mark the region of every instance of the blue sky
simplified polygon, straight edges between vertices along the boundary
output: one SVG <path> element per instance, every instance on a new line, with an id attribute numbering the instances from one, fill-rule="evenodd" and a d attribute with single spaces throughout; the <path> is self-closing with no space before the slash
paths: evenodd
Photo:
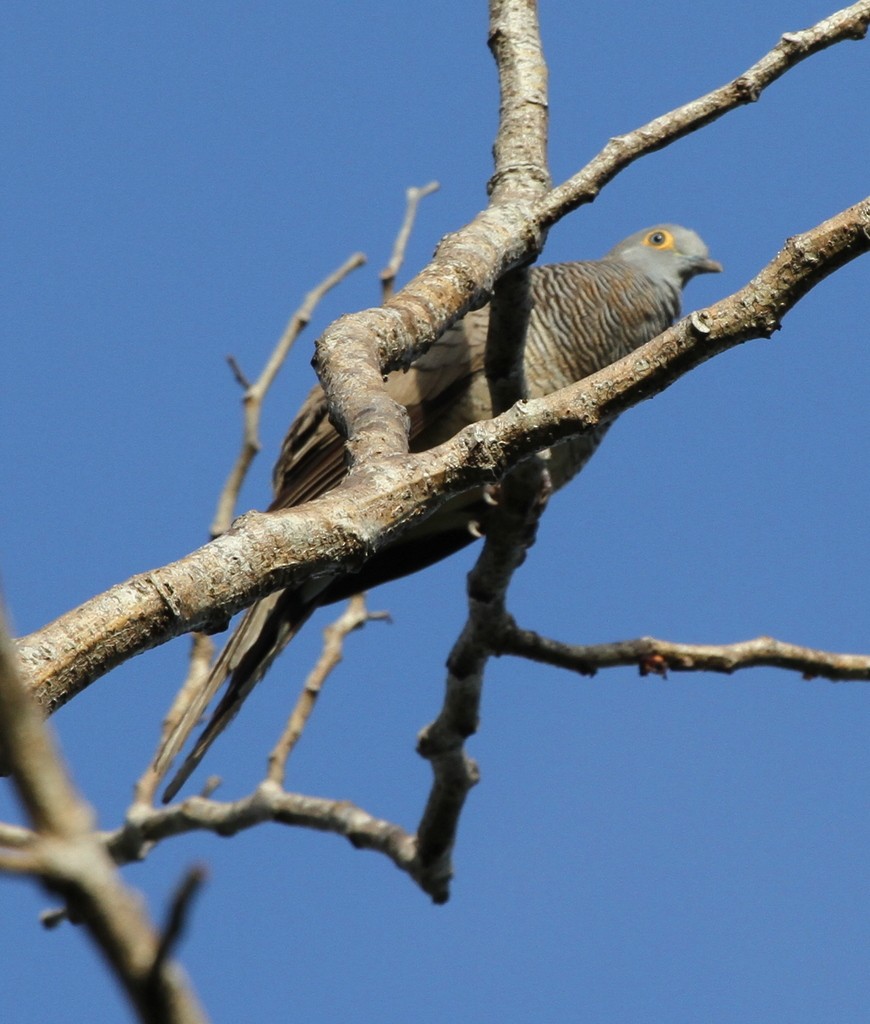
<path id="1" fill-rule="evenodd" d="M 202 542 L 239 436 L 238 391 L 223 360 L 229 352 L 253 375 L 304 293 L 357 248 L 371 263 L 326 300 L 275 387 L 263 421 L 264 452 L 243 495 L 242 509 L 266 505 L 272 456 L 310 382 L 312 340 L 335 315 L 374 303 L 409 185 L 439 179 L 442 191 L 425 202 L 408 254 L 406 276 L 484 203 L 497 103 L 483 4 L 459 0 L 370 5 L 21 3 L 2 5 L 3 292 L 2 513 L 0 576 L 16 629 L 26 633 L 126 576 L 181 556 Z M 626 668 L 587 679 L 503 658 L 489 671 L 481 732 L 469 745 L 483 772 L 462 819 L 451 903 L 437 909 L 384 860 L 329 837 L 269 827 L 226 841 L 203 835 L 167 843 L 124 875 L 145 892 L 156 917 L 185 866 L 204 859 L 211 872 L 181 954 L 215 1020 L 550 1021 L 682 1023 L 865 1021 L 868 1000 L 867 690 L 768 671 L 649 680 Z M 833 650 L 868 651 L 868 265 L 865 257 L 823 284 L 786 318 L 782 332 L 717 358 L 620 421 L 581 478 L 554 500 L 510 600 L 519 622 L 565 640 L 592 642 L 649 634 L 693 642 L 728 642 L 764 633 Z M 793 235 L 866 195 L 869 44 L 848 43 L 810 59 L 749 106 L 633 167 L 551 233 L 544 261 L 597 257 L 630 232 L 664 219 L 695 227 L 727 270 L 689 285 L 687 309 L 737 290 Z M 607 6 L 552 0 L 541 9 L 552 101 L 551 162 L 556 181 L 578 169 L 607 139 L 735 77 L 788 31 L 807 26 L 835 9 L 821 0 Z M 430 779 L 413 740 L 440 705 L 444 658 L 462 620 L 467 555 L 370 595 L 396 619 L 354 636 L 290 767 L 292 789 L 357 801 L 373 813 L 415 827 Z M 74 775 L 108 828 L 119 820 L 185 664 L 184 639 L 125 664 L 53 720 Z M 44 934 L 36 919 L 46 900 L 33 886 L 2 879 L 0 999 L 19 1022 L 128 1019 L 128 1011 L 82 936 L 70 927 Z M 313 620 L 209 757 L 228 798 L 251 789 L 330 618 Z M 19 815 L 3 785 L 0 814 Z"/>

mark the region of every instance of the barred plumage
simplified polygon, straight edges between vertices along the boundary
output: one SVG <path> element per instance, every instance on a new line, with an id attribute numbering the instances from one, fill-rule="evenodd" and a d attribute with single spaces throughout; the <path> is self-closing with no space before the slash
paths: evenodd
<path id="1" fill-rule="evenodd" d="M 532 303 L 526 341 L 525 366 L 530 396 L 542 396 L 600 370 L 659 334 L 679 315 L 682 287 L 696 274 L 721 270 L 697 234 L 675 225 L 661 225 L 630 236 L 599 261 L 568 263 L 532 268 L 530 286 Z M 485 524 L 488 507 L 478 491 L 456 499 L 374 557 L 356 575 L 313 581 L 296 591 L 285 591 L 263 598 L 248 611 L 215 664 L 204 687 L 158 755 L 156 766 L 160 772 L 177 753 L 223 681 L 231 675 L 229 686 L 196 746 L 167 788 L 164 801 L 172 798 L 274 660 L 316 607 L 424 567 L 470 543 Z M 420 451 L 447 440 L 466 424 L 491 417 L 491 405 L 483 368 L 488 312 L 486 308 L 472 313 L 445 334 L 407 373 L 391 373 L 387 385 L 391 395 L 409 409 L 412 451 Z M 275 498 L 269 510 L 295 506 L 337 486 L 344 474 L 344 453 L 340 439 L 328 422 L 322 390 L 315 386 L 290 428 L 274 471 Z M 551 454 L 549 468 L 554 487 L 560 487 L 582 469 L 606 432 L 606 425 L 591 435 L 561 444 Z"/>

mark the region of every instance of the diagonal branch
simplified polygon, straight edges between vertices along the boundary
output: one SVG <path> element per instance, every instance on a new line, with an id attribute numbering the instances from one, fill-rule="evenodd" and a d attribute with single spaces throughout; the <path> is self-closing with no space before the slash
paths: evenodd
<path id="1" fill-rule="evenodd" d="M 16 790 L 38 834 L 22 857 L 18 869 L 24 867 L 41 880 L 46 889 L 61 896 L 77 920 L 81 921 L 112 969 L 142 1021 L 151 1024 L 198 1024 L 206 1019 L 178 965 L 169 960 L 158 961 L 159 938 L 141 908 L 140 899 L 124 885 L 107 851 L 94 832 L 92 810 L 79 796 L 67 774 L 46 727 L 18 675 L 12 646 L 4 621 L 0 617 L 0 739 Z M 17 868 L 8 856 L 3 867 Z"/>
<path id="2" fill-rule="evenodd" d="M 803 30 L 785 33 L 775 47 L 733 81 L 626 134 L 612 138 L 596 157 L 580 171 L 550 193 L 536 211 L 544 227 L 549 227 L 569 211 L 594 200 L 606 184 L 638 159 L 706 126 L 733 110 L 758 100 L 764 90 L 805 59 L 843 41 L 864 39 L 870 24 L 870 0 L 861 0 Z"/>
<path id="3" fill-rule="evenodd" d="M 306 295 L 303 302 L 291 318 L 256 381 L 249 385 L 233 360 L 231 364 L 237 378 L 245 389 L 243 398 L 244 418 L 242 446 L 221 492 L 211 529 L 211 536 L 215 538 L 227 530 L 234 516 L 239 494 L 251 463 L 260 450 L 259 427 L 263 401 L 299 335 L 309 323 L 318 304 L 326 294 L 340 283 L 354 270 L 365 264 L 365 255 L 357 251 Z"/>
<path id="4" fill-rule="evenodd" d="M 31 691 L 46 713 L 57 708 L 98 677 L 135 654 L 238 611 L 263 594 L 359 562 L 454 495 L 501 477 L 518 461 L 561 440 L 580 435 L 661 391 L 695 366 L 751 338 L 768 337 L 799 299 L 835 269 L 870 249 L 870 201 L 864 200 L 790 242 L 750 283 L 731 296 L 682 321 L 624 359 L 588 378 L 546 397 L 521 403 L 497 418 L 468 426 L 447 443 L 423 453 L 377 460 L 364 479 L 359 475 L 306 506 L 266 514 L 248 513 L 228 533 L 178 561 L 120 583 L 18 642 L 19 657 Z"/>
<path id="5" fill-rule="evenodd" d="M 309 719 L 328 675 L 342 660 L 344 639 L 352 632 L 361 628 L 369 621 L 390 619 L 387 612 L 368 612 L 364 594 L 358 594 L 351 598 L 345 610 L 337 619 L 324 629 L 324 641 L 321 656 L 306 679 L 301 693 L 278 742 L 268 757 L 267 779 L 277 785 L 283 786 L 287 760 L 298 742 Z"/>
<path id="6" fill-rule="evenodd" d="M 382 287 L 382 301 L 386 302 L 393 294 L 395 280 L 404 261 L 406 248 L 412 232 L 419 206 L 422 200 L 441 188 L 437 181 L 432 181 L 421 187 L 409 187 L 406 191 L 406 210 L 404 219 L 398 232 L 388 264 L 381 270 L 379 275 Z"/>

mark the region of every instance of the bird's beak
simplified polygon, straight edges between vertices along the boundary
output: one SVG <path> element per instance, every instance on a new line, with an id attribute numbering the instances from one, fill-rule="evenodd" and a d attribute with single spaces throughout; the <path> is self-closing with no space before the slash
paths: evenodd
<path id="1" fill-rule="evenodd" d="M 724 268 L 720 262 L 707 258 L 700 258 L 694 265 L 694 269 L 696 273 L 718 272 L 722 272 Z"/>

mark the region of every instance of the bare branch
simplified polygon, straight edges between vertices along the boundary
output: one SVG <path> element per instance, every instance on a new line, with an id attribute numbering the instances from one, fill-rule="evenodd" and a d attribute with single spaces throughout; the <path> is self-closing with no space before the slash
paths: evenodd
<path id="1" fill-rule="evenodd" d="M 259 430 L 262 403 L 298 336 L 309 323 L 318 304 L 326 294 L 340 283 L 354 270 L 364 265 L 366 261 L 365 255 L 357 251 L 306 295 L 300 307 L 292 316 L 260 375 L 251 386 L 234 359 L 230 356 L 230 365 L 237 380 L 246 390 L 243 398 L 244 414 L 243 436 L 241 450 L 221 492 L 211 530 L 211 537 L 219 536 L 227 530 L 234 516 L 240 491 L 250 465 L 260 449 Z"/>
<path id="2" fill-rule="evenodd" d="M 552 186 L 546 157 L 548 126 L 547 66 L 543 56 L 536 0 L 490 0 L 489 44 L 499 75 L 500 97 L 499 128 L 493 151 L 496 168 L 488 186 L 495 203 L 522 196 L 539 196 Z"/>
<path id="3" fill-rule="evenodd" d="M 379 276 L 382 284 L 382 301 L 386 302 L 393 294 L 395 280 L 404 261 L 405 253 L 415 221 L 420 202 L 425 198 L 439 189 L 441 185 L 436 181 L 432 181 L 421 187 L 409 187 L 406 191 L 406 210 L 404 219 L 396 238 L 389 262 L 380 272 Z"/>
<path id="4" fill-rule="evenodd" d="M 799 299 L 835 269 L 870 249 L 870 198 L 793 240 L 743 289 L 683 321 L 607 369 L 544 398 L 523 402 L 496 418 L 467 427 L 442 446 L 414 455 L 376 459 L 364 479 L 359 474 L 319 499 L 299 508 L 243 516 L 228 533 L 176 562 L 121 583 L 18 642 L 19 656 L 31 690 L 45 712 L 53 711 L 102 674 L 137 653 L 232 614 L 267 592 L 358 562 L 454 495 L 502 476 L 520 460 L 563 439 L 582 434 L 657 393 L 698 364 L 749 339 L 769 336 Z"/>
<path id="5" fill-rule="evenodd" d="M 495 642 L 497 654 L 517 656 L 592 676 L 600 669 L 621 666 L 637 665 L 643 675 L 654 674 L 664 675 L 669 671 L 683 672 L 700 671 L 730 674 L 738 670 L 757 667 L 775 667 L 801 673 L 805 679 L 821 678 L 836 681 L 870 681 L 870 655 L 845 654 L 823 651 L 788 643 L 765 636 L 732 644 L 708 645 L 678 643 L 650 637 L 594 645 L 568 645 L 520 628 L 508 619 Z"/>
<path id="6" fill-rule="evenodd" d="M 542 48 L 535 0 L 491 0 L 489 42 L 498 71 L 500 90 L 499 128 L 494 146 L 495 170 L 490 182 L 491 204 L 496 207 L 517 200 L 533 200 L 545 194 L 551 185 L 547 156 L 548 119 L 547 68 Z M 488 326 L 485 369 L 494 411 L 499 414 L 527 395 L 523 360 L 530 302 L 527 270 L 522 266 L 500 278 L 493 293 Z M 537 255 L 537 249 L 529 254 L 530 259 Z"/>
<path id="7" fill-rule="evenodd" d="M 7 823 L 0 822 L 0 845 L 8 847 L 16 848 L 26 847 L 36 839 L 36 833 L 29 829 Z"/>
<path id="8" fill-rule="evenodd" d="M 503 617 L 507 587 L 533 539 L 549 490 L 543 471 L 543 459 L 535 457 L 511 471 L 499 485 L 482 552 L 468 579 L 469 617 L 449 656 L 444 702 L 436 721 L 420 732 L 417 751 L 431 762 L 435 778 L 418 830 L 419 863 L 444 887 L 445 900 L 452 871 L 451 858 L 459 819 L 467 794 L 480 778 L 476 764 L 464 751 L 464 740 L 477 730 L 484 669 L 492 649 L 487 637 Z M 501 98 L 499 131 L 495 145 L 496 171 L 491 183 L 493 204 L 539 195 L 550 186 L 546 158 L 547 124 L 547 73 L 541 45 L 536 6 L 531 0 L 492 0 L 490 7 L 490 46 L 498 68 Z M 523 360 L 530 302 L 527 270 L 521 267 L 506 274 L 496 286 L 490 311 L 485 366 L 494 412 L 502 412 L 527 395 Z"/>
<path id="9" fill-rule="evenodd" d="M 317 366 L 329 400 L 332 419 L 351 441 L 350 450 L 353 462 L 386 453 L 405 452 L 401 419 L 381 387 L 381 374 L 407 365 L 423 352 L 458 318 L 487 302 L 496 281 L 506 271 L 527 261 L 540 247 L 544 232 L 565 214 L 596 197 L 602 186 L 640 157 L 697 130 L 735 108 L 757 99 L 764 89 L 805 58 L 841 41 L 864 38 L 870 19 L 870 0 L 863 0 L 801 32 L 788 34 L 775 48 L 733 82 L 611 141 L 591 163 L 562 185 L 533 203 L 517 202 L 486 209 L 467 226 L 443 240 L 432 262 L 383 307 L 338 319 L 317 342 Z M 342 394 L 351 380 L 359 385 Z"/>
<path id="10" fill-rule="evenodd" d="M 537 208 L 543 226 L 550 226 L 570 211 L 594 199 L 604 185 L 638 159 L 708 125 L 734 109 L 758 100 L 765 89 L 805 59 L 843 41 L 863 39 L 870 24 L 870 0 L 861 0 L 802 31 L 785 33 L 778 45 L 733 81 L 644 125 L 625 135 L 614 137 L 586 167 L 550 193 Z"/>
<path id="11" fill-rule="evenodd" d="M 208 872 L 204 866 L 196 865 L 188 870 L 172 899 L 166 925 L 152 966 L 152 977 L 156 979 L 173 949 L 178 943 L 186 926 L 190 913 L 192 901 L 206 880 Z"/>
<path id="12" fill-rule="evenodd" d="M 351 598 L 346 609 L 338 619 L 324 629 L 324 643 L 321 655 L 305 682 L 301 694 L 278 743 L 269 755 L 267 777 L 270 782 L 283 787 L 287 759 L 297 743 L 313 710 L 322 688 L 329 674 L 343 659 L 343 642 L 346 636 L 365 625 L 368 621 L 389 619 L 388 612 L 368 612 L 364 595 L 358 594 Z"/>
<path id="13" fill-rule="evenodd" d="M 19 678 L 14 648 L 8 634 L 4 614 L 0 613 L 0 744 L 17 793 L 36 831 L 60 837 L 75 837 L 93 828 L 93 815 L 89 807 L 80 800 L 65 771 L 46 728 Z"/>
<path id="14" fill-rule="evenodd" d="M 133 815 L 124 828 L 104 835 L 103 839 L 115 860 L 121 864 L 142 859 L 153 844 L 169 837 L 196 831 L 208 831 L 226 837 L 268 821 L 342 835 L 356 848 L 373 850 L 387 856 L 396 866 L 416 880 L 420 874 L 417 862 L 415 837 L 393 823 L 375 817 L 349 801 L 332 800 L 287 792 L 270 781 L 264 781 L 251 796 L 229 803 L 222 803 L 198 796 L 188 798 L 182 802 L 158 809 L 139 806 L 133 809 Z"/>
<path id="15" fill-rule="evenodd" d="M 247 377 L 244 373 L 233 355 L 227 355 L 227 361 L 234 378 L 241 388 L 247 390 L 251 385 Z"/>
<path id="16" fill-rule="evenodd" d="M 0 738 L 16 790 L 41 837 L 28 848 L 33 870 L 48 890 L 63 897 L 68 908 L 84 925 L 112 968 L 142 1021 L 151 1024 L 197 1024 L 206 1020 L 180 969 L 173 963 L 155 963 L 159 940 L 142 910 L 139 898 L 124 886 L 105 847 L 94 834 L 92 811 L 79 797 L 67 775 L 47 729 L 17 674 L 13 649 L 2 617 L 0 617 Z M 8 856 L 4 867 L 15 868 Z"/>
<path id="17" fill-rule="evenodd" d="M 26 875 L 38 874 L 39 860 L 30 850 L 6 850 L 0 849 L 0 873 Z"/>

